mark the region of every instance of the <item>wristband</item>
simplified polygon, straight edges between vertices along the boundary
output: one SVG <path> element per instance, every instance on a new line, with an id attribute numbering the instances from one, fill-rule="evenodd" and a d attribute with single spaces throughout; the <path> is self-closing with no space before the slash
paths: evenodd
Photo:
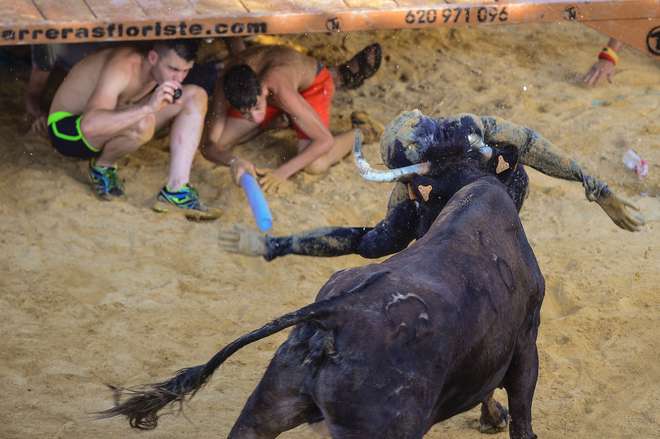
<path id="1" fill-rule="evenodd" d="M 619 59 L 617 54 L 614 50 L 609 47 L 604 47 L 598 56 L 598 59 L 606 60 L 611 62 L 615 65 L 618 64 Z"/>

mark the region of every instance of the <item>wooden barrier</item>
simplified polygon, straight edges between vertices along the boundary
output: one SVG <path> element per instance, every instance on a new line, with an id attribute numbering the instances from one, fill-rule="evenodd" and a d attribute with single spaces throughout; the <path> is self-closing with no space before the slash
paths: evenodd
<path id="1" fill-rule="evenodd" d="M 215 37 L 318 32 L 341 32 L 382 29 L 423 28 L 445 26 L 474 26 L 540 22 L 579 21 L 654 56 L 660 56 L 660 0 L 524 0 L 465 2 L 447 2 L 438 0 L 136 0 L 0 0 L 0 45 L 8 45 L 183 38 L 211 38 Z"/>

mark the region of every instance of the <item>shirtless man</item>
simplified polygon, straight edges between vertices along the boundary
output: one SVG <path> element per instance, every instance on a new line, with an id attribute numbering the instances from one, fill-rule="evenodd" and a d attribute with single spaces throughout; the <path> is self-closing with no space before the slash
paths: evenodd
<path id="1" fill-rule="evenodd" d="M 381 48 L 377 43 L 364 49 L 349 61 L 337 67 L 327 68 L 315 59 L 290 48 L 282 46 L 256 46 L 245 50 L 237 57 L 226 64 L 227 69 L 218 82 L 209 119 L 203 153 L 206 158 L 215 163 L 230 166 L 234 180 L 237 184 L 244 171 L 261 177 L 259 181 L 265 191 L 273 190 L 291 176 L 301 170 L 316 174 L 324 172 L 349 152 L 354 140 L 353 130 L 333 137 L 329 130 L 330 110 L 336 82 L 347 88 L 356 88 L 379 69 L 381 57 Z M 253 164 L 232 154 L 230 150 L 233 146 L 249 139 L 280 121 L 282 113 L 286 114 L 297 134 L 298 139 L 298 155 L 274 170 L 257 170 Z"/>
<path id="2" fill-rule="evenodd" d="M 101 199 L 108 200 L 123 195 L 124 191 L 117 174 L 116 162 L 149 141 L 157 130 L 168 123 L 172 123 L 170 138 L 171 161 L 167 183 L 159 192 L 154 209 L 160 212 L 182 210 L 187 217 L 195 219 L 216 219 L 220 213 L 215 209 L 209 209 L 201 203 L 197 191 L 188 184 L 193 159 L 201 137 L 207 106 L 207 93 L 198 86 L 181 84 L 193 65 L 197 48 L 195 41 L 171 40 L 154 43 L 151 49 L 145 52 L 133 47 L 106 49 L 86 57 L 73 68 L 57 91 L 50 108 L 48 120 L 48 133 L 54 147 L 65 156 L 90 159 L 89 175 L 95 192 Z"/>

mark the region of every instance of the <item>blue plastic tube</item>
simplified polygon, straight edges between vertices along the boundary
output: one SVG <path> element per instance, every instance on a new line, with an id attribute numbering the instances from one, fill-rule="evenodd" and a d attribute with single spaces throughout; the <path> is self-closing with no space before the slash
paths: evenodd
<path id="1" fill-rule="evenodd" d="M 239 182 L 245 193 L 257 225 L 260 230 L 264 232 L 272 228 L 272 216 L 266 200 L 257 182 L 252 175 L 246 172 L 240 178 Z"/>

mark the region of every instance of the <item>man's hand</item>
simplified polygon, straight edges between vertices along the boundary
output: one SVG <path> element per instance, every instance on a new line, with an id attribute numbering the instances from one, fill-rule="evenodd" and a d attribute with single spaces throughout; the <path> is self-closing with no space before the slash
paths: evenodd
<path id="1" fill-rule="evenodd" d="M 613 192 L 609 191 L 595 200 L 616 225 L 625 230 L 632 231 L 639 231 L 645 222 L 641 214 L 635 214 L 629 211 L 629 209 L 633 209 L 639 212 L 639 208 L 630 202 L 617 196 Z"/>
<path id="2" fill-rule="evenodd" d="M 152 93 L 147 105 L 151 108 L 154 113 L 155 113 L 161 110 L 166 106 L 175 102 L 174 96 L 177 89 L 181 89 L 181 84 L 176 81 L 165 81 L 157 87 L 153 93 Z M 178 104 L 180 101 L 177 101 Z"/>
<path id="3" fill-rule="evenodd" d="M 607 60 L 599 59 L 590 69 L 587 73 L 583 78 L 583 82 L 590 86 L 595 86 L 602 77 L 606 77 L 609 83 L 612 83 L 612 77 L 615 71 L 615 64 Z"/>
<path id="4" fill-rule="evenodd" d="M 277 170 L 271 169 L 257 169 L 257 175 L 259 175 L 259 183 L 263 191 L 267 193 L 272 193 L 276 191 L 287 180 L 279 174 Z"/>
<path id="5" fill-rule="evenodd" d="M 46 114 L 42 109 L 40 103 L 40 96 L 32 93 L 27 93 L 25 100 L 26 113 L 24 121 L 25 121 L 26 127 L 29 126 L 28 134 L 42 137 L 46 137 L 47 133 L 46 129 L 47 125 Z"/>
<path id="6" fill-rule="evenodd" d="M 232 229 L 220 230 L 219 237 L 220 245 L 226 252 L 242 254 L 248 256 L 266 256 L 267 250 L 264 235 L 240 225 L 235 225 Z"/>
<path id="7" fill-rule="evenodd" d="M 32 121 L 28 134 L 33 135 L 44 138 L 47 138 L 47 120 L 45 115 L 41 115 Z"/>
<path id="8" fill-rule="evenodd" d="M 235 184 L 239 185 L 240 179 L 242 175 L 247 172 L 257 179 L 257 172 L 256 168 L 254 164 L 246 160 L 239 158 L 234 158 L 230 163 L 230 170 L 233 180 Z"/>

